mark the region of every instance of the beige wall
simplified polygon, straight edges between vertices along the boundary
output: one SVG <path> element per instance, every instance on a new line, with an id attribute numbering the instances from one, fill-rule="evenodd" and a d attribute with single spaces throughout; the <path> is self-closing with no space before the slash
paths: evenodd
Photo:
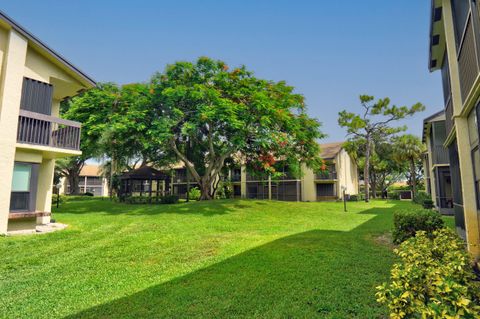
<path id="1" fill-rule="evenodd" d="M 316 201 L 316 192 L 315 175 L 313 171 L 314 170 L 309 169 L 303 162 L 302 164 L 302 200 L 305 201 Z"/>
<path id="2" fill-rule="evenodd" d="M 58 116 L 60 102 L 64 97 L 73 95 L 79 90 L 85 88 L 81 83 L 60 67 L 58 63 L 54 63 L 53 58 L 43 54 L 29 44 L 28 40 L 18 33 L 2 24 L 0 28 L 0 68 L 1 72 L 0 91 L 0 178 L 3 182 L 2 189 L 0 193 L 0 234 L 7 233 L 8 224 L 13 166 L 15 160 L 25 162 L 40 163 L 36 209 L 40 212 L 51 212 L 51 197 L 55 158 L 82 154 L 82 152 L 59 149 L 50 147 L 16 143 L 17 128 L 23 80 L 24 76 L 52 84 L 54 88 L 54 96 L 52 106 L 52 116 Z M 41 223 L 48 222 L 49 217 L 44 217 L 37 220 Z"/>
<path id="3" fill-rule="evenodd" d="M 25 60 L 27 48 L 27 41 L 15 31 L 10 31 L 7 39 L 3 46 L 7 49 L 2 63 L 2 70 L 0 88 L 0 126 L 1 130 L 0 139 L 0 178 L 3 182 L 2 190 L 0 193 L 0 233 L 6 233 L 7 231 L 10 202 L 11 186 L 13 171 L 18 118 Z"/>
<path id="4" fill-rule="evenodd" d="M 337 154 L 336 158 L 337 180 L 338 178 L 337 187 L 337 193 L 340 199 L 343 197 L 342 186 L 346 187 L 346 194 L 354 195 L 358 194 L 358 169 L 356 164 L 346 151 L 343 149 Z"/>

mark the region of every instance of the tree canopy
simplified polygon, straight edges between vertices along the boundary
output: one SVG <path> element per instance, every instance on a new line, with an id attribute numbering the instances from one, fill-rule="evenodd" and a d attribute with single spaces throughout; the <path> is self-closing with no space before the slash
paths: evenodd
<path id="1" fill-rule="evenodd" d="M 365 158 L 364 169 L 365 193 L 365 202 L 369 201 L 371 157 L 374 153 L 374 140 L 378 142 L 385 141 L 394 134 L 404 131 L 406 127 L 392 127 L 391 123 L 412 115 L 425 109 L 424 105 L 417 103 L 410 107 L 402 106 L 390 105 L 390 99 L 387 98 L 375 100 L 374 96 L 364 95 L 360 95 L 360 102 L 362 109 L 360 113 L 347 112 L 346 110 L 340 111 L 338 121 L 339 125 L 346 128 L 351 141 L 363 141 L 365 148 L 364 156 Z"/>
<path id="2" fill-rule="evenodd" d="M 319 131 L 320 123 L 307 115 L 303 96 L 294 92 L 294 88 L 282 81 L 278 82 L 259 79 L 244 67 L 231 69 L 223 62 L 201 57 L 195 63 L 187 62 L 178 62 L 168 66 L 164 72 L 156 74 L 152 79 L 153 97 L 153 119 L 149 137 L 155 148 L 164 150 L 163 155 L 173 156 L 184 162 L 192 176 L 200 186 L 203 199 L 210 199 L 215 194 L 213 184 L 227 159 L 236 156 L 253 168 L 272 174 L 276 172 L 273 164 L 277 158 L 290 163 L 304 162 L 311 167 L 319 166 L 319 147 L 316 140 L 325 136 Z"/>

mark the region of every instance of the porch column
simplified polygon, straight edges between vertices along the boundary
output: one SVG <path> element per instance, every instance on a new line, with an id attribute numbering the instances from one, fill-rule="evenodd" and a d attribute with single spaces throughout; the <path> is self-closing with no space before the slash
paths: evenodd
<path id="1" fill-rule="evenodd" d="M 247 176 L 246 167 L 247 166 L 243 165 L 241 167 L 241 180 L 240 178 L 241 184 L 241 198 L 246 198 L 247 192 L 247 184 L 246 186 L 247 180 Z"/>
<path id="2" fill-rule="evenodd" d="M 55 163 L 55 159 L 44 159 L 40 165 L 38 177 L 36 204 L 36 211 L 44 213 L 50 213 L 51 211 L 52 192 Z M 37 224 L 46 224 L 50 222 L 50 216 L 38 216 L 37 219 Z"/>
<path id="3" fill-rule="evenodd" d="M 0 234 L 7 233 L 10 204 L 11 187 L 14 163 L 16 138 L 23 79 L 25 62 L 27 49 L 27 41 L 19 34 L 15 30 L 10 30 L 4 48 L 0 47 L 0 65 L 1 69 L 0 92 L 0 126 L 2 130 L 0 138 L 0 178 L 3 181 L 0 193 Z"/>

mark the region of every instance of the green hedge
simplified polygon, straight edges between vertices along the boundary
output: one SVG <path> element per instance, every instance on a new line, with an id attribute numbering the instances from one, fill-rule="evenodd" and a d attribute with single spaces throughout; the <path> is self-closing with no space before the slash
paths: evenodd
<path id="1" fill-rule="evenodd" d="M 400 194 L 397 192 L 388 192 L 387 197 L 389 199 L 396 200 L 400 200 Z"/>
<path id="2" fill-rule="evenodd" d="M 376 298 L 378 302 L 387 306 L 390 313 L 390 318 L 464 318 L 471 319 L 480 318 L 480 285 L 474 273 L 469 255 L 466 251 L 464 242 L 451 230 L 445 228 L 435 231 L 430 235 L 423 231 L 419 232 L 413 237 L 402 243 L 395 251 L 400 260 L 394 264 L 391 273 L 391 283 L 385 283 L 377 288 Z"/>
<path id="3" fill-rule="evenodd" d="M 179 199 L 180 198 L 176 195 L 164 195 L 166 196 L 161 196 L 157 198 L 156 197 L 142 196 L 129 196 L 122 198 L 122 201 L 129 204 L 173 204 L 178 203 Z"/>
<path id="4" fill-rule="evenodd" d="M 416 232 L 421 231 L 425 231 L 429 234 L 438 229 L 444 227 L 444 222 L 438 212 L 430 210 L 418 209 L 419 210 L 399 211 L 394 213 L 394 225 L 393 234 L 392 234 L 394 243 L 398 244 L 406 240 L 411 237 L 415 236 Z"/>

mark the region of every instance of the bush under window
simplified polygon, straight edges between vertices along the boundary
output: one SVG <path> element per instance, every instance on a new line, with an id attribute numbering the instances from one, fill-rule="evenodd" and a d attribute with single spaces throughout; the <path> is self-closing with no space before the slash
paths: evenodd
<path id="1" fill-rule="evenodd" d="M 395 252 L 401 260 L 394 264 L 391 273 L 391 283 L 385 283 L 377 288 L 376 298 L 378 302 L 387 306 L 390 313 L 390 318 L 432 318 L 436 319 L 445 318 L 480 318 L 480 285 L 474 273 L 469 255 L 466 251 L 464 242 L 451 230 L 445 228 L 435 231 L 430 235 L 423 231 L 418 232 L 415 236 L 402 243 Z"/>

